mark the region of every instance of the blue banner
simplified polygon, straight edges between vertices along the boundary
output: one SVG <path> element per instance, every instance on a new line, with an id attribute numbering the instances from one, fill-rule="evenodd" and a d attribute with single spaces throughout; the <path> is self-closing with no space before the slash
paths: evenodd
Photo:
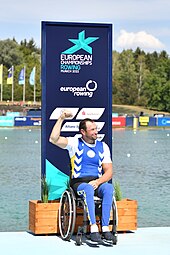
<path id="1" fill-rule="evenodd" d="M 12 116 L 0 116 L 0 126 L 6 127 L 11 126 L 9 127 L 14 126 L 14 117 Z"/>
<path id="2" fill-rule="evenodd" d="M 39 117 L 31 116 L 33 117 L 29 116 L 24 116 L 20 117 L 15 117 L 14 120 L 14 126 L 41 126 L 41 117 Z"/>
<path id="3" fill-rule="evenodd" d="M 133 125 L 133 118 L 135 117 L 126 117 L 126 126 L 128 127 L 132 127 Z"/>
<path id="4" fill-rule="evenodd" d="M 169 118 L 167 117 L 161 117 L 163 118 L 158 118 L 157 121 L 157 125 L 160 126 L 170 126 L 170 116 Z"/>
<path id="5" fill-rule="evenodd" d="M 149 122 L 148 126 L 156 126 L 156 118 L 154 117 L 149 117 Z"/>
<path id="6" fill-rule="evenodd" d="M 70 23 L 42 22 L 42 174 L 45 174 L 50 184 L 50 199 L 59 198 L 64 188 L 69 177 L 70 167 L 70 161 L 67 151 L 61 149 L 49 142 L 49 136 L 56 121 L 63 109 L 69 109 L 73 114 L 73 118 L 64 121 L 61 135 L 66 136 L 75 136 L 78 132 L 78 127 L 80 120 L 88 117 L 94 119 L 98 126 L 100 138 L 107 142 L 112 152 L 112 24 L 106 24 Z"/>

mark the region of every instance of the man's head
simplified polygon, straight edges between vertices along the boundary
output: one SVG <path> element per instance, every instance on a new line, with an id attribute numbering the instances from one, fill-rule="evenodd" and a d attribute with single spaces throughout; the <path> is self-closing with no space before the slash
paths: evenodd
<path id="1" fill-rule="evenodd" d="M 94 121 L 88 118 L 87 118 L 83 120 L 82 120 L 79 125 L 79 130 L 82 135 L 82 137 L 85 141 L 85 142 L 93 144 L 97 138 L 98 130 L 97 132 L 97 127 Z"/>

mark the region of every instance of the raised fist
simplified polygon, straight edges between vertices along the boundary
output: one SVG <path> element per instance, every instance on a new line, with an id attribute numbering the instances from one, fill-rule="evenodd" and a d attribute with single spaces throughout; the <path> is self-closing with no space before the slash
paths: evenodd
<path id="1" fill-rule="evenodd" d="M 72 112 L 68 110 L 63 110 L 61 114 L 61 118 L 63 119 L 68 118 L 73 116 Z"/>

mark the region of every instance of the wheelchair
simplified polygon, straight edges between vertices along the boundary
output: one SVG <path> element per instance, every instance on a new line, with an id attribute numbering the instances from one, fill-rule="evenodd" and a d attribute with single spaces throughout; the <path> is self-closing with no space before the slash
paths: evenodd
<path id="1" fill-rule="evenodd" d="M 83 198 L 76 196 L 72 188 L 70 187 L 64 191 L 62 195 L 60 200 L 59 215 L 59 229 L 61 236 L 62 239 L 66 241 L 70 241 L 75 229 L 76 218 L 79 216 L 77 212 L 77 208 L 81 208 L 83 212 L 83 213 L 80 214 L 83 216 L 83 224 L 80 226 L 78 226 L 78 230 L 75 239 L 77 247 L 78 246 L 82 245 L 82 236 L 85 234 L 87 237 L 87 229 L 89 225 L 89 219 L 88 221 L 87 216 L 86 207 Z M 109 225 L 111 226 L 111 232 L 113 235 L 112 245 L 116 245 L 117 243 L 117 230 L 116 232 L 117 224 L 117 210 L 115 198 L 113 198 L 113 200 L 111 214 Z M 101 215 L 102 199 L 98 198 L 99 197 L 94 197 L 95 205 L 95 212 L 99 219 L 99 223 L 98 221 L 97 224 L 100 224 L 101 220 Z"/>

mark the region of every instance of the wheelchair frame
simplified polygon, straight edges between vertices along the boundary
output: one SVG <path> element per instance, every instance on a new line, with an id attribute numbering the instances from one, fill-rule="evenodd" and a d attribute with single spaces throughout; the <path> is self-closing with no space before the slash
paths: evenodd
<path id="1" fill-rule="evenodd" d="M 82 243 L 82 235 L 87 233 L 87 226 L 89 222 L 87 218 L 87 216 L 86 207 L 83 199 L 79 197 L 76 197 L 72 188 L 70 187 L 71 188 L 65 190 L 62 195 L 60 200 L 59 215 L 59 228 L 62 240 L 70 241 L 71 238 L 74 232 L 76 220 L 76 208 L 78 207 L 83 208 L 83 224 L 82 226 L 78 226 L 78 231 L 76 237 L 76 245 L 81 245 Z M 117 244 L 117 230 L 116 232 L 118 218 L 117 215 L 117 210 L 115 198 L 113 198 L 112 209 L 112 220 L 110 220 L 110 225 L 112 225 L 112 229 L 111 231 L 113 235 L 114 239 L 112 240 L 112 244 L 115 245 Z M 95 200 L 95 204 L 96 214 L 98 209 L 100 211 L 102 199 L 98 198 L 96 199 Z M 100 214 L 100 223 L 101 221 L 101 212 Z"/>

